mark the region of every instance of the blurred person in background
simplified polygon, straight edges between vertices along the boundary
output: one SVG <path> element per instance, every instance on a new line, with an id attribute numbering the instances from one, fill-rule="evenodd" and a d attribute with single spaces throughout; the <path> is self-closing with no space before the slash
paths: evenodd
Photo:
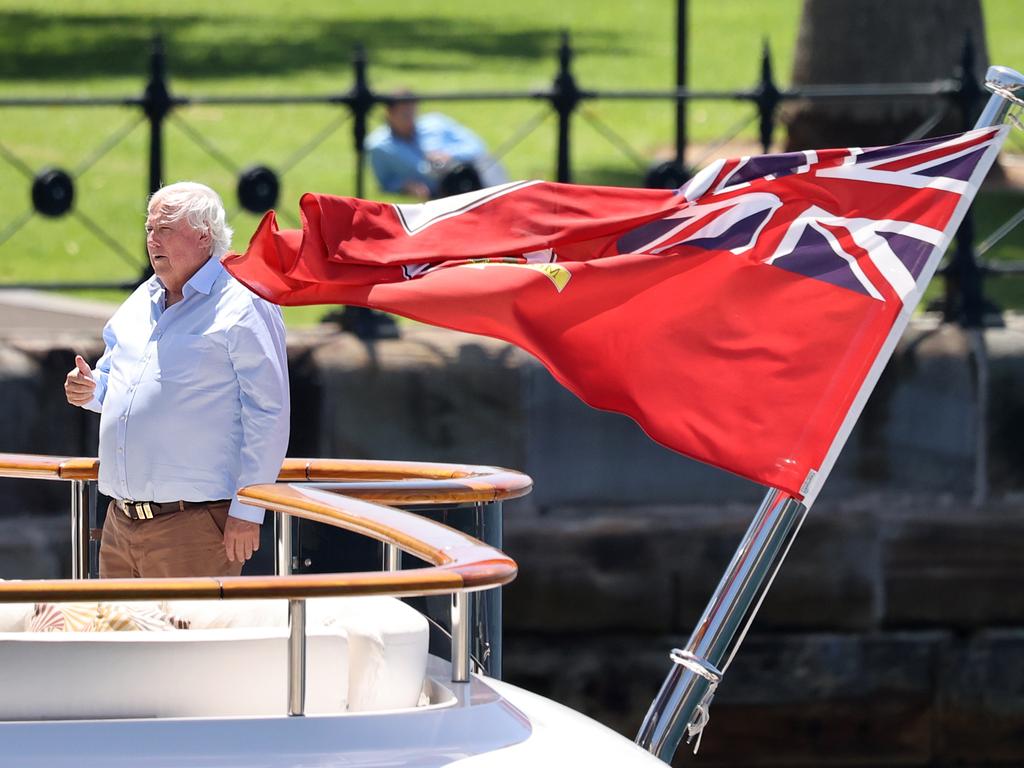
<path id="1" fill-rule="evenodd" d="M 504 183 L 508 180 L 506 172 L 496 160 L 488 155 L 486 146 L 477 135 L 448 116 L 435 112 L 419 115 L 416 101 L 408 91 L 397 94 L 401 98 L 387 101 L 386 123 L 376 129 L 367 137 L 365 147 L 369 154 L 372 167 L 382 189 L 391 193 L 403 193 L 421 200 L 426 200 Z"/>

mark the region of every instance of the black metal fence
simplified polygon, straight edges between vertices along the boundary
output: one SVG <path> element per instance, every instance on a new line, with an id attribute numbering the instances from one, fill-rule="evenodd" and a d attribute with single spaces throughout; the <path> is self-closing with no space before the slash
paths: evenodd
<path id="1" fill-rule="evenodd" d="M 668 101 L 677 104 L 677 121 L 685 120 L 685 106 L 689 101 L 747 102 L 755 107 L 754 115 L 735 126 L 712 147 L 717 150 L 756 121 L 762 150 L 769 152 L 781 104 L 794 101 L 926 99 L 935 103 L 934 111 L 907 138 L 923 138 L 951 112 L 965 129 L 970 127 L 987 94 L 974 77 L 975 53 L 969 38 L 949 78 L 920 83 L 853 85 L 812 85 L 783 89 L 776 84 L 767 43 L 761 56 L 760 79 L 751 89 L 732 91 L 694 90 L 682 87 L 662 90 L 592 90 L 581 87 L 573 73 L 573 51 L 568 34 L 563 32 L 556 74 L 550 86 L 540 90 L 452 92 L 421 92 L 399 95 L 377 92 L 369 86 L 366 54 L 358 47 L 352 61 L 352 84 L 348 91 L 318 95 L 186 96 L 173 92 L 167 75 L 164 45 L 160 38 L 153 40 L 148 81 L 141 95 L 120 97 L 56 98 L 0 98 L 0 108 L 53 107 L 127 107 L 139 110 L 137 117 L 112 135 L 72 171 L 50 167 L 38 170 L 4 146 L 0 130 L 0 156 L 28 179 L 31 185 L 32 208 L 9 222 L 0 222 L 0 247 L 35 215 L 54 217 L 73 215 L 113 250 L 126 255 L 124 246 L 75 206 L 75 178 L 93 166 L 143 121 L 148 125 L 148 187 L 151 194 L 164 183 L 165 127 L 181 107 L 193 105 L 279 106 L 321 104 L 343 109 L 339 118 L 300 147 L 276 169 L 261 165 L 238 169 L 224 153 L 187 122 L 177 121 L 176 126 L 214 161 L 236 173 L 239 205 L 257 214 L 276 206 L 282 176 L 349 121 L 355 160 L 355 196 L 365 194 L 365 144 L 369 113 L 378 104 L 404 100 L 439 102 L 532 101 L 548 105 L 548 109 L 513 132 L 493 154 L 499 160 L 552 115 L 556 117 L 555 178 L 561 182 L 572 182 L 572 128 L 577 116 L 587 121 L 612 145 L 639 165 L 646 163 L 625 138 L 584 106 L 589 101 Z M 969 213 L 959 232 L 953 254 L 941 272 L 945 279 L 944 315 L 970 326 L 982 325 L 995 307 L 983 297 L 984 276 L 1024 273 L 1024 265 L 980 263 L 976 257 L 973 220 Z M 686 149 L 685 126 L 680 122 L 676 132 L 676 158 L 646 168 L 645 185 L 672 188 L 683 184 L 691 171 L 683 164 Z M 73 289 L 135 287 L 146 271 L 134 282 L 64 282 L 0 284 L 0 288 Z M 986 250 L 1024 218 L 1024 211 L 1007 222 L 981 245 Z"/>

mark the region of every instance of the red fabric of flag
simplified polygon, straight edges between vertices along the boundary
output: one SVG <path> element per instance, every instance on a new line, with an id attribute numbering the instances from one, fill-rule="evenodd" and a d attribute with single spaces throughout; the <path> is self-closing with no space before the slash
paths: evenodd
<path id="1" fill-rule="evenodd" d="M 534 354 L 560 382 L 592 406 L 631 415 L 653 439 L 684 454 L 800 497 L 810 474 L 819 468 L 906 302 L 916 302 L 960 212 L 990 164 L 1002 135 L 990 130 L 885 148 L 796 153 L 716 163 L 678 192 L 519 182 L 419 205 L 396 205 L 310 193 L 301 198 L 302 230 L 278 230 L 273 211 L 264 218 L 245 253 L 225 256 L 226 268 L 259 295 L 280 304 L 340 303 L 372 307 L 433 324 L 506 340 Z"/>

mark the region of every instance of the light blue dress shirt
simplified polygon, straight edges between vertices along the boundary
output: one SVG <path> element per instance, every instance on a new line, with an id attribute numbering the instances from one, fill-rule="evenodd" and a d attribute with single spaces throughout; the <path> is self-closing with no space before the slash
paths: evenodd
<path id="1" fill-rule="evenodd" d="M 85 407 L 101 414 L 99 445 L 99 490 L 112 498 L 156 502 L 231 499 L 230 516 L 261 523 L 265 512 L 240 503 L 235 495 L 240 486 L 275 481 L 287 449 L 290 411 L 285 335 L 281 310 L 251 293 L 224 270 L 217 257 L 212 258 L 182 287 L 183 299 L 165 310 L 165 288 L 156 276 L 144 283 L 119 307 L 104 329 L 105 352 L 94 368 L 95 396 Z"/>
<path id="2" fill-rule="evenodd" d="M 451 118 L 439 113 L 427 113 L 416 118 L 415 125 L 415 136 L 411 141 L 397 138 L 386 124 L 372 131 L 366 139 L 365 146 L 369 153 L 372 167 L 382 188 L 387 192 L 396 193 L 401 191 L 404 184 L 410 181 L 417 181 L 427 185 L 432 195 L 438 192 L 439 180 L 431 171 L 431 165 L 426 156 L 432 152 L 442 152 L 461 162 L 472 162 L 486 156 L 486 148 L 480 137 Z"/>

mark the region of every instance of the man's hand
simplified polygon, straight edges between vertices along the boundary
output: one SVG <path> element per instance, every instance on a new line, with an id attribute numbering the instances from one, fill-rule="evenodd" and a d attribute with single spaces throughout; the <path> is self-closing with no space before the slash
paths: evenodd
<path id="1" fill-rule="evenodd" d="M 225 524 L 224 535 L 224 545 L 228 560 L 234 562 L 244 562 L 250 559 L 255 551 L 259 549 L 260 530 L 261 526 L 257 523 L 250 522 L 236 517 L 228 516 Z"/>
<path id="2" fill-rule="evenodd" d="M 429 187 L 424 183 L 417 181 L 408 181 L 403 185 L 402 190 L 405 194 L 409 195 L 421 200 L 427 200 L 431 197 Z"/>
<path id="3" fill-rule="evenodd" d="M 434 150 L 436 151 L 426 152 L 426 158 L 436 170 L 445 166 L 452 160 L 452 156 L 445 152 Z"/>
<path id="4" fill-rule="evenodd" d="M 89 366 L 81 355 L 75 355 L 75 367 L 67 374 L 64 388 L 67 400 L 71 404 L 77 406 L 83 406 L 92 400 L 96 389 L 96 382 Z"/>

